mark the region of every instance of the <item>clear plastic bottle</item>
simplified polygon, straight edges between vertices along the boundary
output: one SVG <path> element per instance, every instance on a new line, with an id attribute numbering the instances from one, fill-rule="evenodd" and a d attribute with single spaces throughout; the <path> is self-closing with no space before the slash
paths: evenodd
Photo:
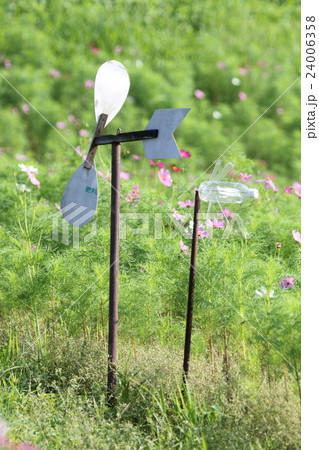
<path id="1" fill-rule="evenodd" d="M 257 189 L 250 189 L 247 185 L 240 183 L 217 181 L 205 181 L 200 184 L 199 189 L 199 193 L 200 199 L 204 201 L 224 203 L 241 203 L 249 198 L 258 198 L 259 193 Z"/>

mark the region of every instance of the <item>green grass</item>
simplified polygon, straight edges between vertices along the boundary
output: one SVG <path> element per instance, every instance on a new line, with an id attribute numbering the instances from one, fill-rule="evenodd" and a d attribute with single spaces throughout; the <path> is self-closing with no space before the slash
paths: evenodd
<path id="1" fill-rule="evenodd" d="M 168 2 L 138 0 L 109 2 L 68 1 L 0 2 L 4 13 L 0 29 L 0 85 L 1 107 L 0 134 L 0 269 L 0 415 L 11 427 L 8 436 L 12 442 L 28 442 L 40 448 L 215 449 L 300 449 L 300 244 L 293 239 L 292 230 L 300 231 L 300 198 L 283 190 L 300 180 L 299 30 L 300 8 L 297 2 L 236 1 Z M 189 107 L 193 108 L 174 133 L 179 146 L 192 154 L 190 158 L 165 162 L 167 169 L 173 162 L 184 171 L 171 173 L 174 185 L 166 187 L 158 181 L 158 169 L 145 161 L 141 143 L 122 144 L 122 170 L 131 174 L 130 180 L 121 180 L 121 192 L 124 197 L 138 184 L 141 195 L 136 207 L 121 198 L 121 215 L 128 218 L 126 233 L 120 240 L 118 402 L 113 409 L 106 402 L 110 188 L 108 181 L 99 177 L 99 207 L 93 222 L 75 232 L 56 210 L 66 184 L 81 160 L 72 147 L 87 151 L 91 138 L 79 137 L 80 128 L 94 133 L 93 89 L 85 89 L 83 81 L 94 78 L 100 63 L 117 58 L 128 70 L 131 82 L 129 98 L 106 132 L 143 130 L 156 108 Z M 210 230 L 210 237 L 199 240 L 190 372 L 187 388 L 181 382 L 189 268 L 189 258 L 180 251 L 179 240 L 191 247 L 191 239 L 184 232 L 193 216 L 193 208 L 179 208 L 178 201 L 194 198 L 194 187 L 209 179 L 215 160 L 222 154 L 222 165 L 232 160 L 236 166 L 224 180 L 241 181 L 240 172 L 254 175 L 249 186 L 259 188 L 259 199 L 228 207 L 239 216 L 250 237 L 244 238 L 236 222 L 232 228 Z M 98 170 L 110 175 L 110 147 L 102 147 L 95 156 Z M 38 167 L 41 187 L 33 186 L 17 164 L 22 163 Z M 33 107 L 28 115 L 21 109 L 25 101 L 10 83 L 54 126 L 61 120 L 67 125 L 58 135 Z M 274 175 L 278 193 L 253 181 Z M 296 279 L 292 289 L 282 289 L 279 282 L 287 276 Z M 173 209 L 186 216 L 181 224 L 173 220 Z M 200 101 L 194 95 L 195 88 L 204 91 L 206 97 Z M 60 78 L 51 78 L 50 69 L 60 70 Z M 293 83 L 292 87 L 267 111 L 269 106 Z M 264 286 L 268 292 L 262 298 L 256 294 Z M 237 94 L 245 91 L 248 100 L 242 102 Z M 203 224 L 208 204 L 202 203 Z M 232 84 L 233 77 L 240 78 L 240 87 Z M 71 113 L 80 120 L 76 123 L 67 118 Z M 101 51 L 92 54 L 92 41 Z M 114 51 L 116 45 L 123 46 L 120 55 Z M 213 117 L 215 111 L 221 112 L 220 120 Z M 134 153 L 142 156 L 142 160 L 133 160 Z M 221 211 L 215 206 L 211 218 Z M 24 183 L 30 192 L 19 190 Z M 251 124 L 267 110 L 250 129 Z M 17 160 L 23 154 L 27 161 Z"/>
<path id="2" fill-rule="evenodd" d="M 298 404 L 289 379 L 273 382 L 270 387 L 266 378 L 238 376 L 241 371 L 239 361 L 233 361 L 227 379 L 223 367 L 223 358 L 215 353 L 214 358 L 197 357 L 192 362 L 188 388 L 182 393 L 181 373 L 182 351 L 157 345 L 145 347 L 129 346 L 121 340 L 120 361 L 118 379 L 118 402 L 115 408 L 108 407 L 105 397 L 106 393 L 107 361 L 105 345 L 102 340 L 60 339 L 49 339 L 44 358 L 40 359 L 36 348 L 29 349 L 28 355 L 19 359 L 20 368 L 12 371 L 2 389 L 1 402 L 2 415 L 11 422 L 12 428 L 10 434 L 12 440 L 22 440 L 36 444 L 43 448 L 206 448 L 253 448 L 299 448 Z"/>

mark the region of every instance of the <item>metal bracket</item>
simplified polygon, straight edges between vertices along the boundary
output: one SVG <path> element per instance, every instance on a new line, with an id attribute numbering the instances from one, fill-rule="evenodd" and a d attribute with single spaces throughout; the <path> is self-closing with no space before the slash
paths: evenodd
<path id="1" fill-rule="evenodd" d="M 153 130 L 149 130 L 137 131 L 125 133 L 118 133 L 115 135 L 105 135 L 94 138 L 94 145 L 104 145 L 116 143 L 130 142 L 134 141 L 154 139 L 158 137 L 159 130 L 155 129 Z"/>

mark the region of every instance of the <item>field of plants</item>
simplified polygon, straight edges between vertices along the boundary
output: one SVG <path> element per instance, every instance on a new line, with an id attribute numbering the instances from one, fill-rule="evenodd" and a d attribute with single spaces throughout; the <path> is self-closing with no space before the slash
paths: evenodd
<path id="1" fill-rule="evenodd" d="M 235 0 L 195 1 L 125 0 L 66 0 L 0 1 L 0 119 L 0 447 L 19 450 L 46 449 L 300 449 L 300 198 L 300 6 L 298 1 Z M 110 146 L 100 146 L 96 158 L 99 187 L 98 213 L 87 226 L 72 229 L 61 217 L 60 202 L 66 184 L 87 153 L 96 125 L 94 113 L 94 79 L 99 66 L 110 59 L 122 62 L 130 75 L 130 90 L 123 108 L 106 128 L 105 134 L 143 130 L 156 109 L 192 108 L 174 134 L 183 159 L 146 160 L 141 142 L 122 144 L 121 177 L 121 216 L 119 310 L 119 356 L 116 406 L 107 403 L 107 354 L 110 229 Z M 186 387 L 182 381 L 182 370 L 193 213 L 194 189 L 209 179 L 219 158 L 222 167 L 233 161 L 234 167 L 223 179 L 259 189 L 259 197 L 240 204 L 214 204 L 207 216 L 208 203 L 202 202 L 198 249 L 190 370 Z"/>

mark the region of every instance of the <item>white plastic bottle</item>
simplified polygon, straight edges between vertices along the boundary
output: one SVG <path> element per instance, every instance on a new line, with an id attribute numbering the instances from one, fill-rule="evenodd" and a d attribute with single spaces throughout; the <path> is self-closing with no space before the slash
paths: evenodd
<path id="1" fill-rule="evenodd" d="M 224 203 L 241 203 L 249 198 L 258 198 L 259 193 L 257 189 L 250 189 L 247 185 L 240 183 L 217 181 L 205 181 L 200 184 L 199 189 L 199 193 L 200 199 L 204 201 Z"/>

